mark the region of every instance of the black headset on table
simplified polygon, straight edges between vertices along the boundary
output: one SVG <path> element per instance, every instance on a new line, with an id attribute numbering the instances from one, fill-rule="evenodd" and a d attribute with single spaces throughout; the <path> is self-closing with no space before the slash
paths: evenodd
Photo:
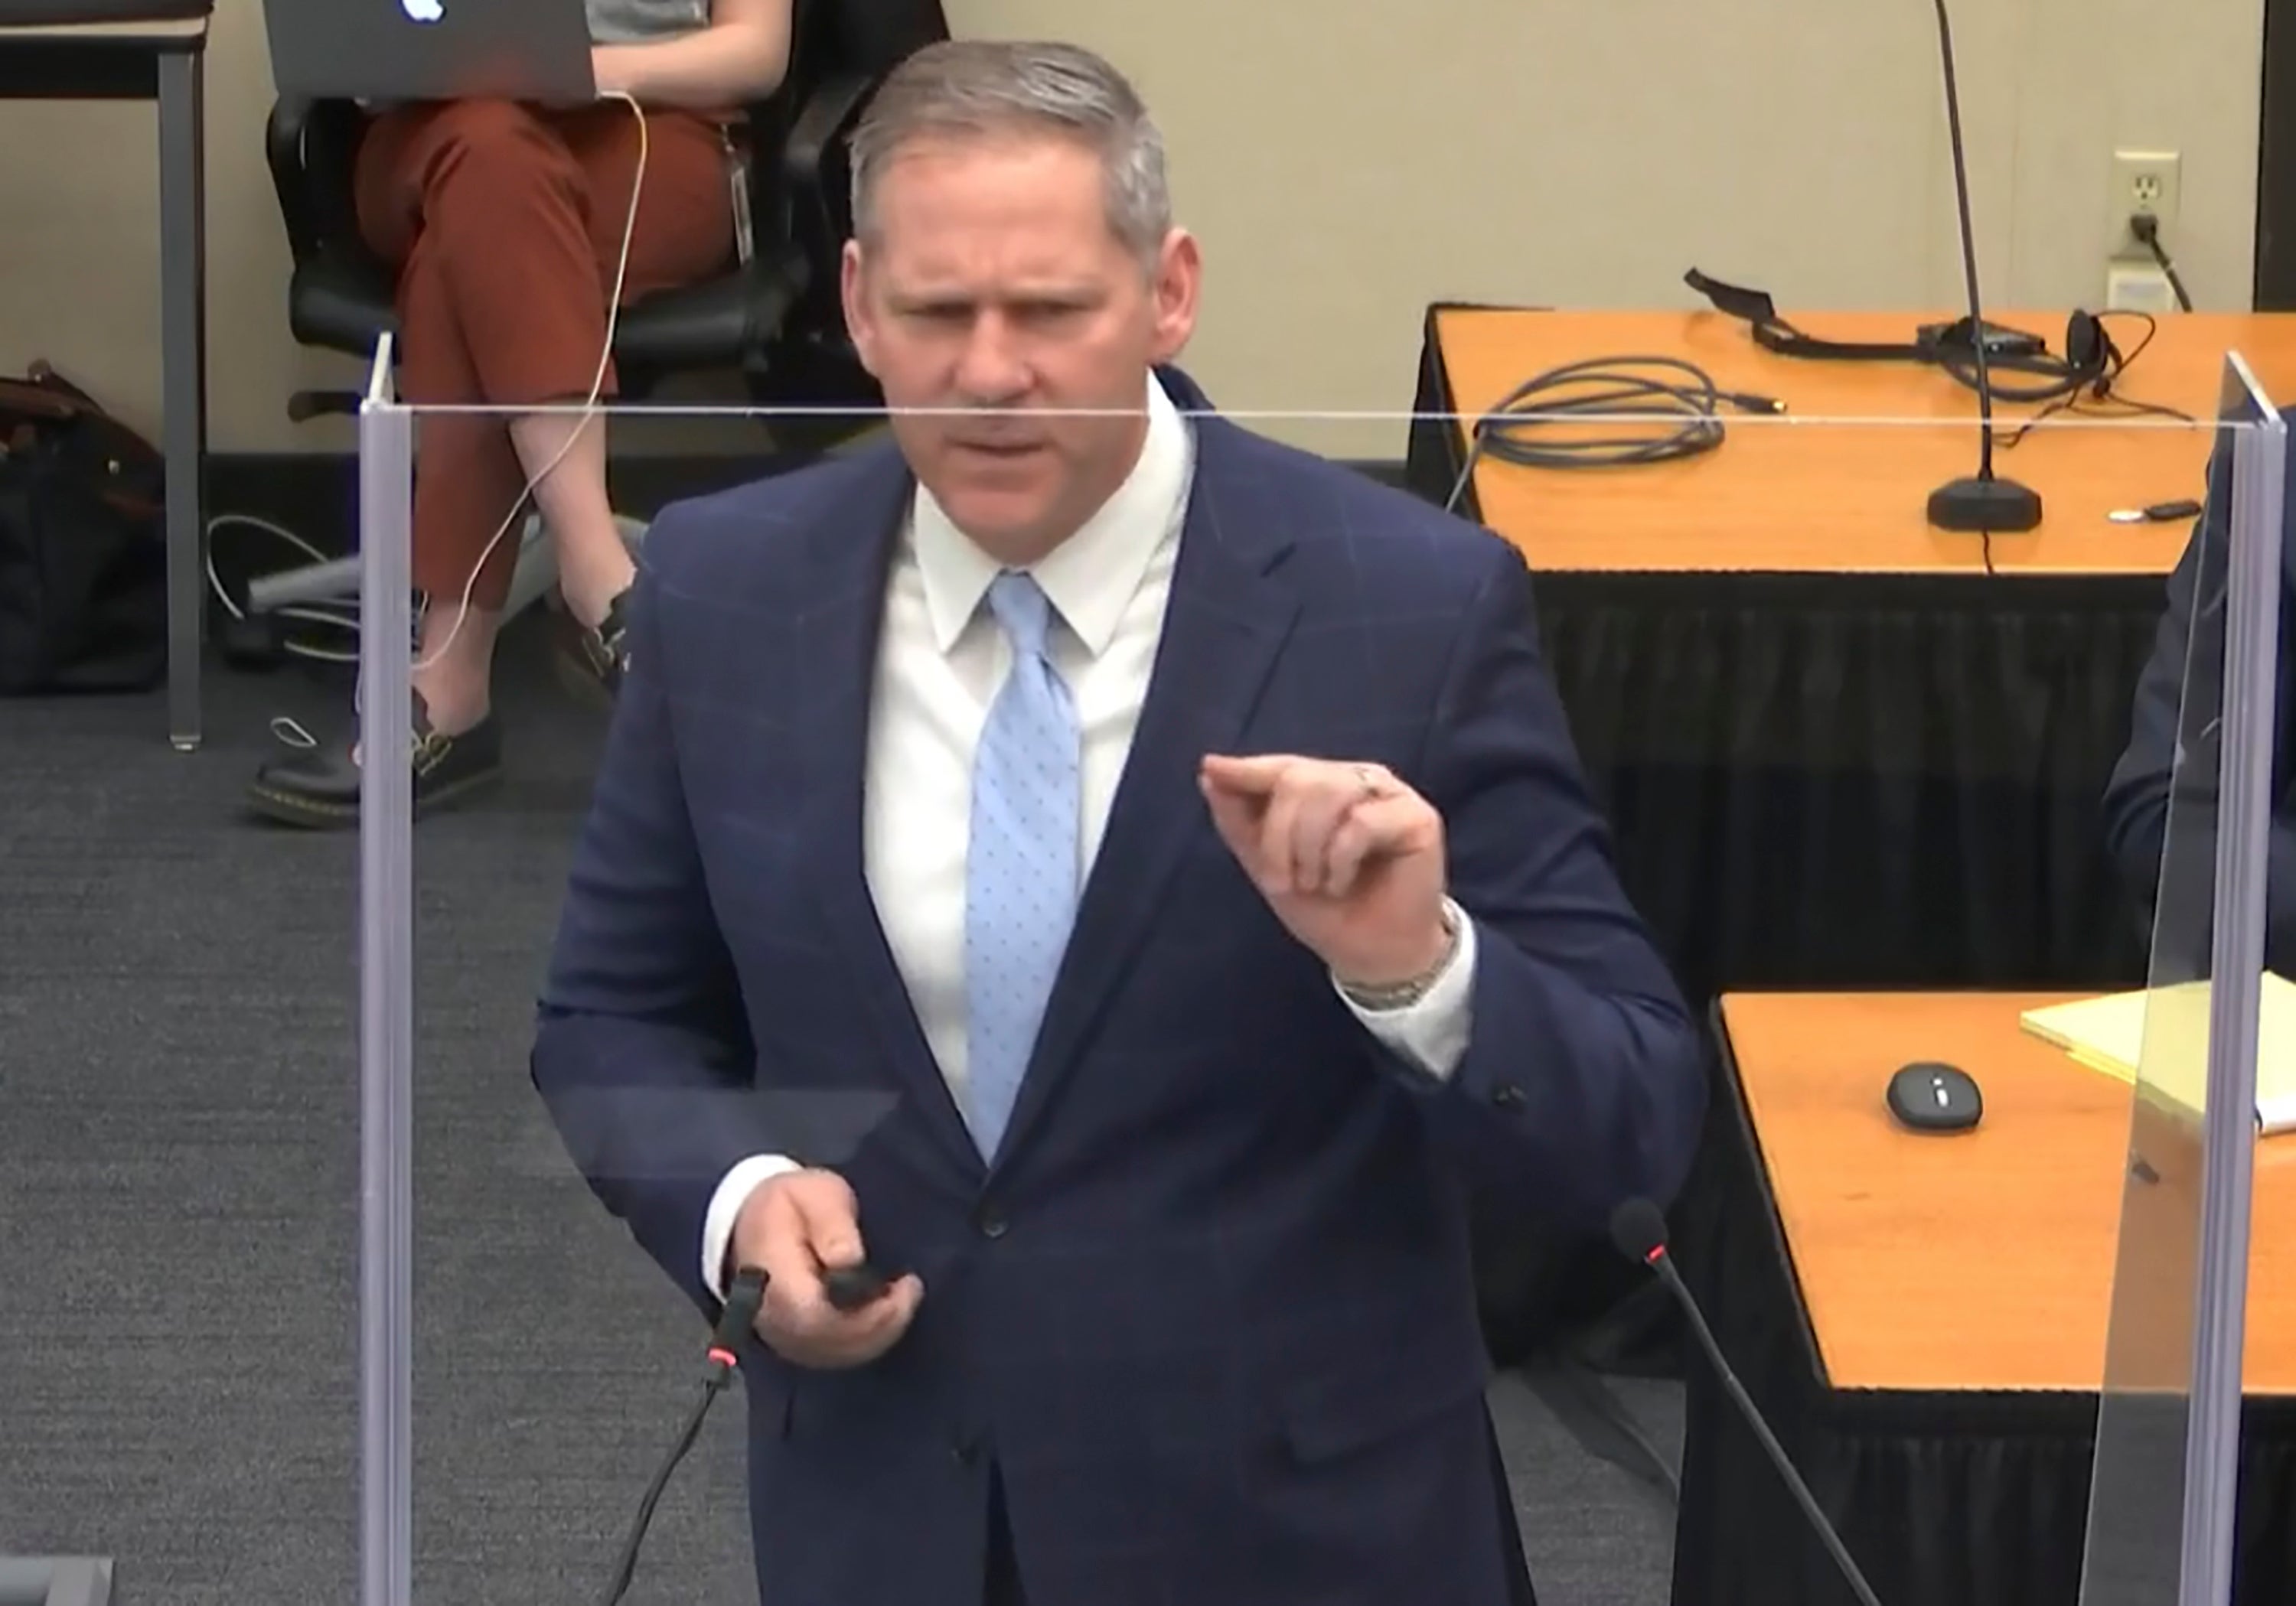
<path id="1" fill-rule="evenodd" d="M 2035 404 L 2105 398 L 2128 362 L 2096 314 L 2077 309 L 2069 317 L 2062 356 L 2050 353 L 2043 337 L 1988 323 L 1986 352 L 1991 391 L 1997 401 Z M 1757 344 L 1780 356 L 1816 360 L 1924 363 L 1939 367 L 1973 389 L 1977 386 L 1975 352 L 1970 319 L 1920 326 L 1910 343 L 1840 341 L 1808 336 L 1779 315 L 1768 293 L 1716 281 L 1693 268 L 1685 282 L 1710 299 L 1718 310 L 1748 323 Z"/>

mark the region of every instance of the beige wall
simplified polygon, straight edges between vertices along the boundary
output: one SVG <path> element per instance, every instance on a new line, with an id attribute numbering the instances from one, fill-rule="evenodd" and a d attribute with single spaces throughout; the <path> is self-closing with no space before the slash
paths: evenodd
<path id="1" fill-rule="evenodd" d="M 1959 294 L 1951 194 L 1930 7 L 1916 0 L 1727 0 L 1727 4 L 1528 0 L 948 0 L 959 33 L 1061 33 L 1104 49 L 1135 75 L 1168 127 L 1183 215 L 1207 242 L 1208 303 L 1190 365 L 1227 407 L 1357 410 L 1407 406 L 1422 306 L 1449 298 L 1591 307 L 1686 304 L 1685 268 L 1763 284 L 1790 308 L 1952 304 Z M 2184 154 L 2181 218 L 2172 242 L 2197 303 L 2214 309 L 2250 303 L 2260 0 L 1962 0 L 1958 39 L 1986 290 L 1997 305 L 2053 307 L 2102 299 L 2111 152 L 2117 146 L 2172 147 Z M 5 104 L 0 134 L 0 372 L 45 356 L 149 428 L 159 395 L 153 138 L 148 107 Z M 282 406 L 290 388 L 351 373 L 348 364 L 297 350 L 283 323 L 285 253 L 261 155 L 261 124 L 271 97 L 258 0 L 218 0 L 208 70 L 211 443 L 221 452 L 341 447 L 340 427 L 291 427 Z M 1399 455 L 1401 425 L 1369 422 L 1291 430 L 1304 443 L 1349 455 Z"/>

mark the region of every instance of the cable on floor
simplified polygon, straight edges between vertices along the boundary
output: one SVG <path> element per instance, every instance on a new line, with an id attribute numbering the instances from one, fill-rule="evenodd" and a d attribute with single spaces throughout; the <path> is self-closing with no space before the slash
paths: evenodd
<path id="1" fill-rule="evenodd" d="M 291 548 L 314 562 L 327 561 L 326 555 L 302 537 L 271 520 L 247 513 L 223 513 L 209 520 L 202 561 L 209 587 L 233 620 L 245 621 L 246 611 L 220 577 L 215 561 L 215 536 L 224 529 L 245 529 L 264 535 Z M 347 633 L 354 641 L 348 649 L 324 648 L 291 638 L 280 641 L 277 648 L 284 653 L 317 662 L 348 664 L 357 662 L 356 645 L 359 624 L 355 601 L 340 604 L 314 603 L 288 606 L 276 610 L 272 617 Z"/>

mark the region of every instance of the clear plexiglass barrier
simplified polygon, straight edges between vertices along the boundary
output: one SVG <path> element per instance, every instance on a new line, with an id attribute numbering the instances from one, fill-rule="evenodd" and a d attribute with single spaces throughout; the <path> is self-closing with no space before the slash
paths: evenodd
<path id="1" fill-rule="evenodd" d="M 2141 717 L 2174 732 L 2166 784 L 2152 812 L 2159 868 L 2151 905 L 2148 983 L 2138 1020 L 2139 1049 L 2081 1597 L 2082 1606 L 2218 1606 L 2231 1598 L 2244 1373 L 2266 1391 L 2288 1383 L 2289 1327 L 2252 1318 L 2248 1282 L 2251 1193 L 2260 1143 L 2271 1146 L 2296 1115 L 2275 1106 L 2259 1076 L 2278 652 L 2287 425 L 2243 361 L 2228 360 L 2206 495 L 2212 515 L 2185 556 L 2170 591 L 2162 641 L 2165 659 L 2182 658 L 2180 676 L 2144 687 Z"/>

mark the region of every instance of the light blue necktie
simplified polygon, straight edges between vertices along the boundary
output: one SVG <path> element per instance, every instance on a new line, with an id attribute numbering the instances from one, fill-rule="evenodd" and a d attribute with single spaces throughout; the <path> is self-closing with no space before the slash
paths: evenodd
<path id="1" fill-rule="evenodd" d="M 1070 931 L 1077 898 L 1080 738 L 1072 698 L 1046 652 L 1051 604 L 1031 576 L 1006 570 L 991 584 L 987 602 L 1012 645 L 1012 667 L 988 712 L 972 774 L 964 948 L 968 1015 L 968 1123 L 984 1157 L 994 1157 L 1011 1114 Z"/>

